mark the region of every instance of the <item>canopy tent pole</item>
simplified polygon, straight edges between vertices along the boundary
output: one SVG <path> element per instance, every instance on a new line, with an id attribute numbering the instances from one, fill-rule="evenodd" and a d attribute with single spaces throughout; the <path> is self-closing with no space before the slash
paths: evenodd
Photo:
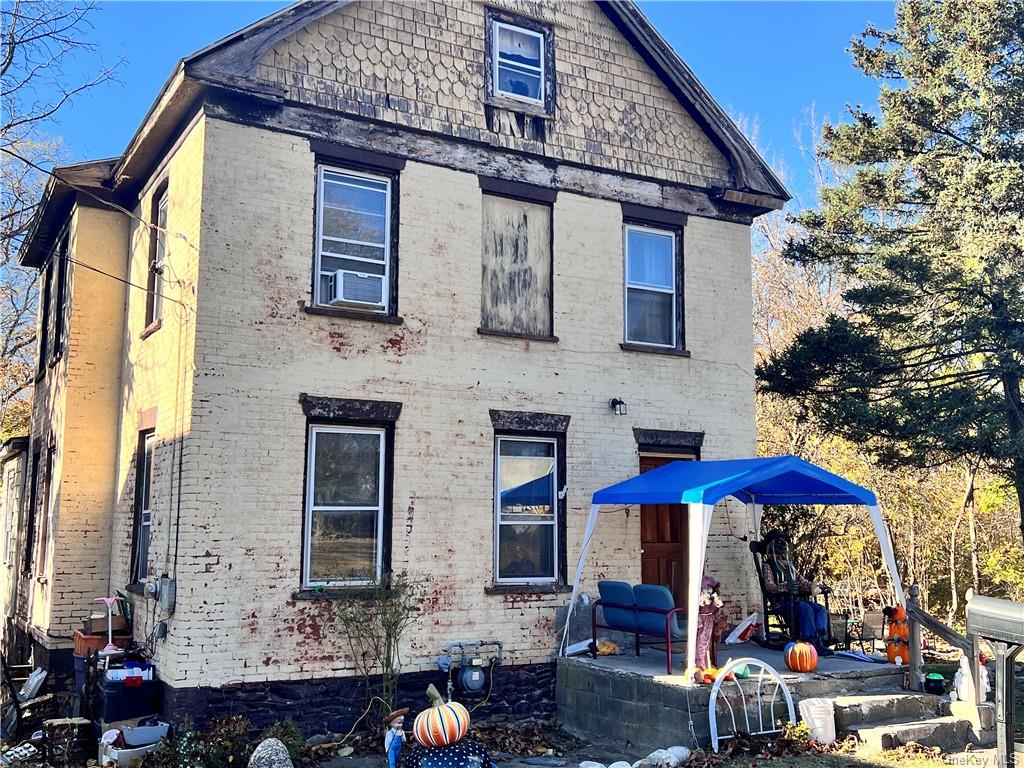
<path id="1" fill-rule="evenodd" d="M 897 601 L 900 605 L 906 605 L 906 600 L 900 576 L 896 564 L 892 543 L 879 506 L 876 504 L 868 506 L 886 567 L 889 572 L 896 595 Z"/>
<path id="2" fill-rule="evenodd" d="M 755 540 L 761 540 L 761 526 L 763 518 L 763 505 L 753 502 L 747 506 L 751 508 L 754 530 Z"/>
<path id="3" fill-rule="evenodd" d="M 595 528 L 601 504 L 592 504 L 581 544 L 580 553 L 569 604 L 566 614 L 562 640 L 559 649 L 559 655 L 564 655 L 567 647 L 567 640 L 571 617 L 575 606 L 575 601 L 577 597 L 588 551 Z"/>
<path id="4" fill-rule="evenodd" d="M 687 612 L 686 685 L 695 685 L 693 676 L 696 671 L 696 648 L 699 617 L 699 603 L 704 562 L 706 551 L 707 537 L 713 509 L 713 505 L 697 504 L 689 504 L 688 509 L 688 520 L 689 524 L 688 549 Z M 699 531 L 701 535 L 693 535 Z"/>

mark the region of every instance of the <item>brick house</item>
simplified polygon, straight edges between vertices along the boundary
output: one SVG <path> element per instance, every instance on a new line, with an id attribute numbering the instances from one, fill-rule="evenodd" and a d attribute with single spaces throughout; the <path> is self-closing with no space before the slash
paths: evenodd
<path id="1" fill-rule="evenodd" d="M 787 199 L 786 189 L 632 2 L 459 2 L 299 2 L 181 60 L 121 157 L 56 169 L 21 260 L 41 272 L 39 367 L 29 442 L 12 442 L 0 456 L 1 470 L 13 479 L 4 502 L 4 644 L 61 670 L 71 665 L 70 636 L 96 597 L 123 590 L 133 602 L 135 638 L 151 645 L 169 716 L 243 710 L 258 720 L 292 714 L 309 727 L 341 727 L 362 702 L 344 640 L 323 630 L 333 602 L 390 571 L 433 575 L 422 611 L 403 648 L 408 691 L 437 675 L 436 658 L 448 642 L 481 638 L 503 640 L 507 654 L 486 713 L 549 709 L 558 613 L 565 607 L 591 491 L 673 458 L 750 456 L 755 453 L 749 224 Z M 595 537 L 585 589 L 601 576 L 680 585 L 685 573 L 685 518 L 677 508 L 611 511 Z M 740 536 L 752 528 L 739 505 L 716 519 L 707 560 L 735 614 L 748 610 L 755 592 Z"/>

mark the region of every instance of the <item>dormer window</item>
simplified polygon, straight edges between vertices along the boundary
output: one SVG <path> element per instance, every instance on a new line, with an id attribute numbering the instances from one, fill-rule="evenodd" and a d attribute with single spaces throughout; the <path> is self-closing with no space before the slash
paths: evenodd
<path id="1" fill-rule="evenodd" d="M 514 15 L 495 9 L 487 9 L 485 35 L 488 79 L 487 84 L 487 101 L 489 106 L 521 115 L 549 118 L 554 114 L 555 92 L 554 61 L 554 34 L 550 25 L 531 18 Z"/>
<path id="2" fill-rule="evenodd" d="M 544 35 L 535 31 L 495 21 L 492 38 L 494 42 L 493 69 L 494 93 L 498 95 L 539 105 L 544 105 L 545 78 L 544 55 Z"/>

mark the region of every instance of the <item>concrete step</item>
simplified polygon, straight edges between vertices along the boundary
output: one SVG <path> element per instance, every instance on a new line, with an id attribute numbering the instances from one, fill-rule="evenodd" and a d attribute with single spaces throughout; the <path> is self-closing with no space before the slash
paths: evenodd
<path id="1" fill-rule="evenodd" d="M 969 721 L 948 716 L 925 719 L 914 722 L 897 722 L 881 723 L 849 729 L 870 750 L 883 751 L 915 742 L 927 747 L 938 747 L 945 752 L 963 749 L 970 740 L 971 726 Z"/>
<path id="2" fill-rule="evenodd" d="M 875 723 L 906 721 L 913 721 L 934 717 L 939 714 L 940 697 L 921 693 L 880 693 L 878 694 L 842 695 L 834 697 L 836 726 L 837 730 L 845 731 Z"/>

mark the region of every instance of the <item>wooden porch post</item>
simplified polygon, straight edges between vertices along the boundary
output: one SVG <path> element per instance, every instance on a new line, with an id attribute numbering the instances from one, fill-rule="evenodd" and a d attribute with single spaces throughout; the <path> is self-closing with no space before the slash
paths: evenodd
<path id="1" fill-rule="evenodd" d="M 924 677 L 923 668 L 922 639 L 921 624 L 911 616 L 910 620 L 909 635 L 910 654 L 909 659 L 909 689 L 915 691 L 923 691 Z M 909 589 L 909 603 L 919 607 L 921 587 L 915 582 Z"/>

